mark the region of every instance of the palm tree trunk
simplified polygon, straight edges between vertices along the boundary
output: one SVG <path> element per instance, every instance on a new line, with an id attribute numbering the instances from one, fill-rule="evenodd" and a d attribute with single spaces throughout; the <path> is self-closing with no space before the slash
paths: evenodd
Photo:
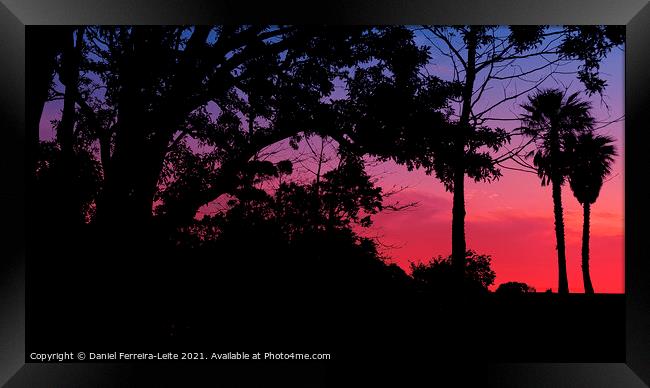
<path id="1" fill-rule="evenodd" d="M 558 293 L 563 294 L 568 294 L 569 291 L 568 286 L 568 282 L 566 266 L 565 239 L 561 190 L 561 182 L 557 179 L 553 179 L 552 184 L 552 192 L 554 208 L 555 227 L 558 258 L 558 272 L 559 276 L 558 285 Z"/>
<path id="2" fill-rule="evenodd" d="M 582 269 L 584 288 L 586 294 L 593 294 L 594 292 L 590 276 L 589 265 L 589 248 L 590 226 L 590 203 L 585 202 L 583 206 L 584 215 L 583 224 L 582 249 Z"/>

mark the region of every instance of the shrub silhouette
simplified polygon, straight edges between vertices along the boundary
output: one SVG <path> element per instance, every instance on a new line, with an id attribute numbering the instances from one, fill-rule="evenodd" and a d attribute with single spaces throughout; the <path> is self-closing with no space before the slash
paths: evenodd
<path id="1" fill-rule="evenodd" d="M 506 295 L 518 295 L 528 293 L 535 293 L 536 289 L 522 282 L 507 282 L 500 284 L 496 291 L 497 294 Z"/>
<path id="2" fill-rule="evenodd" d="M 446 294 L 450 292 L 453 286 L 452 267 L 452 260 L 451 256 L 445 257 L 439 256 L 426 263 L 411 264 L 411 274 L 418 288 L 425 292 L 430 292 L 436 294 Z M 466 251 L 464 291 L 470 293 L 480 293 L 487 292 L 489 286 L 494 283 L 495 273 L 491 267 L 491 256 L 479 254 L 471 250 Z"/>

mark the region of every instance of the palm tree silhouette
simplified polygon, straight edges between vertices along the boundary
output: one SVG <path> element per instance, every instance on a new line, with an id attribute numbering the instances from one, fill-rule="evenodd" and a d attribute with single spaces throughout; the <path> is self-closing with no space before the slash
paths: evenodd
<path id="1" fill-rule="evenodd" d="M 570 152 L 571 166 L 569 172 L 569 181 L 570 187 L 575 197 L 583 206 L 582 262 L 582 270 L 585 293 L 590 294 L 594 293 L 589 270 L 590 213 L 592 204 L 597 200 L 605 178 L 611 171 L 611 166 L 617 153 L 613 144 L 614 138 L 607 136 L 598 135 L 588 132 L 578 136 L 570 146 Z"/>
<path id="2" fill-rule="evenodd" d="M 591 106 L 589 102 L 578 99 L 578 93 L 572 94 L 565 98 L 565 92 L 558 89 L 543 89 L 528 97 L 528 103 L 521 105 L 525 112 L 522 116 L 523 130 L 525 134 L 534 138 L 538 147 L 528 155 L 534 155 L 533 162 L 541 179 L 542 186 L 551 185 L 554 209 L 555 229 L 558 259 L 558 293 L 565 294 L 569 292 L 566 268 L 566 261 L 562 197 L 561 190 L 568 174 L 568 165 L 566 147 L 566 141 L 580 133 L 591 131 L 595 121 L 590 112 Z"/>

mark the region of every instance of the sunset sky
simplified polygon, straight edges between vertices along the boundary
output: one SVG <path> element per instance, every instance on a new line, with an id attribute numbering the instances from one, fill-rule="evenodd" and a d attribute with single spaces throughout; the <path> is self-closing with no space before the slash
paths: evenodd
<path id="1" fill-rule="evenodd" d="M 511 170 L 502 170 L 503 176 L 499 181 L 487 184 L 470 182 L 466 183 L 466 236 L 468 249 L 492 256 L 492 264 L 496 274 L 495 287 L 507 281 L 522 281 L 534 287 L 539 291 L 550 289 L 557 291 L 557 257 L 555 247 L 553 208 L 550 186 L 542 187 L 537 175 Z M 624 51 L 615 48 L 601 64 L 601 74 L 608 83 L 602 103 L 599 95 L 592 96 L 593 112 L 602 127 L 597 133 L 614 136 L 618 153 L 610 175 L 592 209 L 591 222 L 591 278 L 596 292 L 624 293 L 624 182 L 623 143 L 624 121 L 606 124 L 624 115 Z M 390 246 L 386 251 L 402 268 L 407 268 L 409 262 L 427 261 L 433 256 L 441 255 L 446 256 L 451 253 L 451 222 L 452 194 L 447 192 L 439 181 L 421 171 L 408 172 L 406 168 L 388 162 L 376 168 L 377 173 L 383 172 L 382 181 L 385 187 L 393 185 L 409 187 L 392 199 L 405 202 L 418 201 L 420 205 L 414 210 L 381 214 L 376 217 L 372 233 L 380 236 L 383 243 Z M 582 208 L 566 184 L 563 189 L 568 279 L 570 292 L 583 292 L 581 264 Z M 526 101 L 522 97 L 496 109 L 493 117 L 514 118 L 522 110 L 517 106 Z M 566 85 L 571 84 L 570 91 L 578 91 L 582 86 L 572 75 L 557 78 Z M 435 57 L 439 64 L 431 66 L 439 76 L 450 68 L 443 58 Z M 503 128 L 512 128 L 521 124 L 516 121 L 490 123 Z M 551 87 L 563 87 L 550 79 L 544 86 Z M 495 101 L 502 90 L 495 90 L 491 100 Z"/>
<path id="2" fill-rule="evenodd" d="M 491 183 L 474 183 L 466 180 L 466 235 L 468 249 L 492 256 L 492 265 L 496 275 L 495 287 L 504 282 L 513 281 L 525 282 L 540 291 L 550 289 L 557 291 L 557 259 L 555 245 L 552 198 L 550 187 L 541 187 L 539 178 L 534 174 L 502 169 L 503 175 L 499 181 Z M 452 196 L 434 176 L 428 176 L 422 171 L 410 171 L 389 161 L 369 167 L 369 172 L 378 178 L 378 184 L 388 190 L 393 187 L 407 187 L 389 200 L 405 203 L 417 201 L 418 205 L 414 208 L 399 212 L 385 212 L 374 217 L 374 225 L 361 234 L 380 238 L 383 254 L 408 271 L 409 262 L 422 262 L 439 255 L 448 256 L 451 252 L 451 220 Z M 603 100 L 597 95 L 591 97 L 594 115 L 600 123 L 598 133 L 615 137 L 618 154 L 610 176 L 604 185 L 597 201 L 592 207 L 591 226 L 591 276 L 595 291 L 605 293 L 624 293 L 624 185 L 623 144 L 624 120 L 606 124 L 624 116 L 624 51 L 615 48 L 601 64 L 601 74 L 608 84 Z M 567 266 L 570 292 L 582 292 L 581 256 L 582 208 L 566 184 L 563 188 L 563 199 L 567 248 Z M 522 110 L 518 106 L 526 100 L 524 96 L 496 108 L 490 116 L 509 120 L 491 122 L 487 124 L 508 129 L 519 125 L 519 121 L 513 121 Z M 53 139 L 51 120 L 60 117 L 61 103 L 53 102 L 47 104 L 42 118 L 40 131 L 41 139 Z M 451 63 L 432 49 L 432 60 L 427 69 L 441 78 L 450 79 L 452 72 Z M 573 75 L 562 75 L 545 82 L 546 87 L 562 87 L 561 82 L 571 91 L 578 91 L 582 86 Z M 486 93 L 483 104 L 498 100 L 503 91 L 499 86 Z M 418 44 L 430 45 L 423 37 L 418 36 Z M 507 85 L 507 91 L 526 85 Z M 521 139 L 513 139 L 513 146 Z"/>

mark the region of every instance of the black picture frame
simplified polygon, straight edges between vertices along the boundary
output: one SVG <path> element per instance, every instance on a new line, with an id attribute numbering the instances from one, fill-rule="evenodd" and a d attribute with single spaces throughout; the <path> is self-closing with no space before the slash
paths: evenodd
<path id="1" fill-rule="evenodd" d="M 646 40 L 650 35 L 650 6 L 647 0 L 616 2 L 609 0 L 464 0 L 440 2 L 426 1 L 371 1 L 266 2 L 259 4 L 250 1 L 168 0 L 163 1 L 147 0 L 0 0 L 0 124 L 3 134 L 0 138 L 0 219 L 4 228 L 0 238 L 0 381 L 8 387 L 139 386 L 195 386 L 198 379 L 206 378 L 219 381 L 231 377 L 243 385 L 256 379 L 271 382 L 276 379 L 287 380 L 285 385 L 314 386 L 342 385 L 346 382 L 330 375 L 327 367 L 320 364 L 300 364 L 256 365 L 229 364 L 218 369 L 213 365 L 105 364 L 24 364 L 25 314 L 25 146 L 25 25 L 125 24 L 235 24 L 260 22 L 350 24 L 612 24 L 627 25 L 625 101 L 626 114 L 625 149 L 626 170 L 625 189 L 625 218 L 626 362 L 618 364 L 567 364 L 531 363 L 491 364 L 480 370 L 483 385 L 503 387 L 650 387 L 650 259 L 643 241 L 647 229 L 644 221 L 650 218 L 648 202 L 650 192 L 640 177 L 647 177 L 643 146 L 648 142 L 646 113 L 650 102 L 650 46 Z M 445 366 L 430 365 L 431 386 L 438 380 L 437 374 L 460 378 L 466 375 L 480 373 L 470 365 L 456 365 L 452 370 Z M 360 378 L 367 378 L 383 369 L 377 367 L 360 367 L 353 371 Z"/>

